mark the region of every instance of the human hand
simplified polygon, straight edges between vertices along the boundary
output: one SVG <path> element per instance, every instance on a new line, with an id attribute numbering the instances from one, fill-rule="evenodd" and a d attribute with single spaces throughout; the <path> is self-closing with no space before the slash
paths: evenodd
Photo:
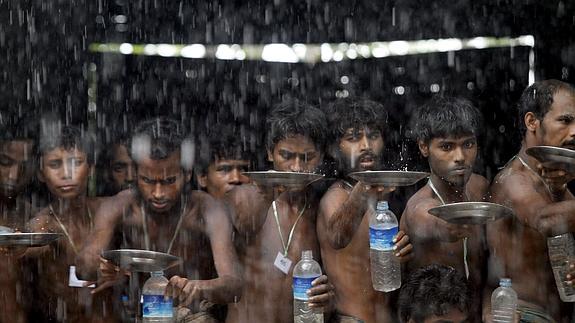
<path id="1" fill-rule="evenodd" d="M 194 302 L 199 302 L 202 298 L 202 291 L 197 281 L 193 280 L 189 280 L 185 278 L 178 276 L 173 276 L 169 281 L 164 294 L 165 297 L 170 297 L 179 302 L 178 306 L 188 306 Z"/>
<path id="2" fill-rule="evenodd" d="M 328 281 L 328 277 L 326 275 L 322 275 L 313 281 L 312 282 L 312 287 L 305 293 L 309 296 L 308 303 L 310 308 L 320 309 L 324 312 L 327 312 L 327 309 L 331 308 L 334 302 L 335 293 L 334 292 L 334 286 Z"/>
<path id="3" fill-rule="evenodd" d="M 400 263 L 404 263 L 410 260 L 413 256 L 412 252 L 413 250 L 413 246 L 410 242 L 409 236 L 403 231 L 399 231 L 397 235 L 393 239 L 394 244 L 395 244 L 393 248 L 395 256 L 399 259 Z"/>
<path id="4" fill-rule="evenodd" d="M 383 195 L 388 194 L 396 190 L 396 187 L 392 186 L 374 185 L 370 185 L 360 184 L 362 187 L 363 192 L 368 195 L 376 197 L 376 198 Z"/>
<path id="5" fill-rule="evenodd" d="M 545 182 L 553 194 L 560 194 L 565 192 L 567 183 L 575 178 L 575 174 L 572 174 L 563 169 L 562 169 L 555 165 L 551 164 L 541 164 L 540 162 L 537 166 L 538 173 Z"/>
<path id="6" fill-rule="evenodd" d="M 95 283 L 97 287 L 91 291 L 91 294 L 95 294 L 108 288 L 117 285 L 123 284 L 131 274 L 129 271 L 122 269 L 115 265 L 111 263 L 106 259 L 100 256 L 100 262 L 98 270 L 98 279 L 96 282 L 92 281 L 85 282 L 83 286 L 89 286 Z"/>

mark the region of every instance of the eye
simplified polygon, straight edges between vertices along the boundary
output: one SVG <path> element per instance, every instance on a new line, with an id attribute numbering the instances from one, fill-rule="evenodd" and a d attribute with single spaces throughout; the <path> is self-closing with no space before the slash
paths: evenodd
<path id="1" fill-rule="evenodd" d="M 8 167 L 12 165 L 13 163 L 11 159 L 3 157 L 0 157 L 0 165 L 3 166 Z"/>
<path id="2" fill-rule="evenodd" d="M 474 147 L 476 144 L 476 142 L 472 140 L 468 141 L 467 140 L 464 144 L 464 147 L 469 149 Z"/>
<path id="3" fill-rule="evenodd" d="M 381 137 L 381 133 L 378 131 L 373 131 L 375 132 L 371 132 L 368 137 L 369 139 L 374 140 L 379 139 Z"/>
<path id="4" fill-rule="evenodd" d="M 154 182 L 155 181 L 146 177 L 142 176 L 143 177 L 140 177 L 144 183 L 149 184 L 153 184 Z"/>
<path id="5" fill-rule="evenodd" d="M 293 158 L 294 156 L 294 154 L 290 152 L 286 151 L 280 151 L 279 155 L 284 159 L 288 160 Z"/>
<path id="6" fill-rule="evenodd" d="M 452 144 L 448 143 L 444 143 L 440 144 L 440 149 L 444 151 L 448 151 L 452 149 Z"/>
<path id="7" fill-rule="evenodd" d="M 176 181 L 176 177 L 171 177 L 164 179 L 162 182 L 163 185 L 170 185 L 175 183 Z"/>
<path id="8" fill-rule="evenodd" d="M 233 169 L 233 167 L 228 165 L 224 165 L 219 167 L 215 170 L 218 172 L 228 173 L 232 171 Z"/>
<path id="9" fill-rule="evenodd" d="M 116 172 L 120 172 L 125 171 L 123 170 L 127 167 L 126 166 L 121 164 L 117 164 L 113 166 L 113 171 Z"/>
<path id="10" fill-rule="evenodd" d="M 59 160 L 53 160 L 48 162 L 47 166 L 52 169 L 57 169 L 61 167 L 62 162 Z"/>

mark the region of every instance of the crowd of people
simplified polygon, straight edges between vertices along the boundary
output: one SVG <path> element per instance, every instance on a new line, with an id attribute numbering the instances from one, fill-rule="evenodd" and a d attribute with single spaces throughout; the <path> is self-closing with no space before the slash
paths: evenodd
<path id="1" fill-rule="evenodd" d="M 527 148 L 542 145 L 575 149 L 575 88 L 558 80 L 543 80 L 526 88 L 516 106 L 522 141 L 517 153 L 491 182 L 473 171 L 480 144 L 478 139 L 483 125 L 480 111 L 465 98 L 437 95 L 413 113 L 409 133 L 429 165 L 430 176 L 413 195 L 394 187 L 368 186 L 349 177 L 351 172 L 383 169 L 386 138 L 390 132 L 385 104 L 357 98 L 344 98 L 318 108 L 294 99 L 277 104 L 266 116 L 264 151 L 274 171 L 323 172 L 329 159 L 335 179 L 319 181 L 297 189 L 251 182 L 244 172 L 253 169 L 254 153 L 237 133 L 222 131 L 198 150 L 182 124 L 163 116 L 140 122 L 129 135 L 118 136 L 106 147 L 104 164 L 96 162 L 94 137 L 80 127 L 56 121 L 9 118 L 0 134 L 0 230 L 11 232 L 61 233 L 61 239 L 42 247 L 0 246 L 0 322 L 128 322 L 138 314 L 138 292 L 149 274 L 126 271 L 102 256 L 102 251 L 116 249 L 143 249 L 173 254 L 184 262 L 163 272 L 169 280 L 166 294 L 174 298 L 177 322 L 293 322 L 292 271 L 304 250 L 310 250 L 325 273 L 313 281 L 308 304 L 324 312 L 325 322 L 492 322 L 490 297 L 500 278 L 510 278 L 519 299 L 517 322 L 572 322 L 573 305 L 560 301 L 547 253 L 546 237 L 575 231 L 575 199 L 566 185 L 575 175 L 561 169 L 549 169 L 525 153 Z M 387 200 L 399 218 L 400 230 L 394 240 L 394 253 L 402 265 L 402 288 L 388 293 L 373 290 L 370 271 L 369 218 L 378 200 Z M 489 201 L 513 208 L 514 216 L 482 225 L 453 225 L 429 214 L 428 210 L 439 205 L 468 201 Z M 90 196 L 87 187 L 97 165 L 104 175 L 107 196 Z M 35 180 L 49 193 L 40 200 L 26 188 Z M 575 263 L 564 278 L 570 285 L 575 278 Z"/>

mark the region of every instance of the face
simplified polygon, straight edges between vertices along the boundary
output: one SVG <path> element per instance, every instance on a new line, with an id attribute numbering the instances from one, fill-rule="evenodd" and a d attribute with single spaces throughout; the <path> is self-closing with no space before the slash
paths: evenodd
<path id="1" fill-rule="evenodd" d="M 32 141 L 26 140 L 15 140 L 13 141 L 8 141 L 0 142 L 0 196 L 3 196 L 7 198 L 14 198 L 22 191 L 23 191 L 30 181 L 34 173 L 34 168 L 32 157 Z"/>
<path id="2" fill-rule="evenodd" d="M 460 310 L 452 307 L 447 314 L 439 316 L 435 316 L 429 317 L 424 320 L 424 323 L 463 323 L 467 321 L 467 316 L 463 314 Z"/>
<path id="3" fill-rule="evenodd" d="M 249 161 L 245 160 L 239 160 L 227 159 L 219 160 L 217 159 L 209 165 L 206 174 L 198 176 L 198 181 L 201 187 L 207 190 L 208 193 L 217 198 L 221 198 L 228 192 L 238 185 L 244 184 L 249 182 L 249 178 L 242 174 L 244 172 L 248 170 L 249 165 Z"/>
<path id="4" fill-rule="evenodd" d="M 472 168 L 477 155 L 477 141 L 474 135 L 460 137 L 434 138 L 427 144 L 420 141 L 419 146 L 420 150 L 424 157 L 428 158 L 429 165 L 432 172 L 434 174 L 451 185 L 458 187 L 464 187 L 472 173 Z"/>
<path id="5" fill-rule="evenodd" d="M 308 137 L 301 135 L 296 135 L 284 139 L 275 144 L 273 151 L 268 151 L 268 160 L 273 162 L 274 170 L 278 171 L 301 172 L 314 172 L 321 163 L 324 155 L 318 150 L 313 142 Z"/>
<path id="6" fill-rule="evenodd" d="M 554 101 L 551 107 L 542 120 L 538 120 L 534 118 L 530 119 L 526 117 L 527 126 L 529 130 L 534 130 L 539 145 L 545 145 L 562 147 L 570 149 L 575 149 L 575 97 L 563 90 L 559 90 L 554 96 Z"/>
<path id="7" fill-rule="evenodd" d="M 381 167 L 381 156 L 384 146 L 383 138 L 380 130 L 367 127 L 363 127 L 358 129 L 348 128 L 343 135 L 339 142 L 337 155 L 339 161 L 345 168 L 346 173 L 357 171 L 376 170 Z"/>
<path id="8" fill-rule="evenodd" d="M 181 168 L 179 152 L 174 152 L 168 158 L 159 160 L 153 160 L 148 157 L 144 157 L 137 165 L 138 173 L 137 185 L 141 196 L 146 207 L 151 211 L 157 213 L 165 213 L 170 211 L 174 205 L 178 204 L 184 185 L 190 180 L 190 175 L 185 173 Z"/>
<path id="9" fill-rule="evenodd" d="M 86 154 L 76 148 L 68 150 L 61 148 L 57 148 L 43 153 L 41 159 L 41 167 L 38 178 L 44 182 L 51 193 L 58 198 L 65 199 L 72 199 L 80 196 L 86 194 L 87 181 L 90 170 Z"/>
<path id="10" fill-rule="evenodd" d="M 126 148 L 124 145 L 115 145 L 113 149 L 113 154 L 112 159 L 110 164 L 111 170 L 111 180 L 115 191 L 118 192 L 122 190 L 131 188 L 134 186 L 136 177 L 135 164 L 130 157 Z"/>

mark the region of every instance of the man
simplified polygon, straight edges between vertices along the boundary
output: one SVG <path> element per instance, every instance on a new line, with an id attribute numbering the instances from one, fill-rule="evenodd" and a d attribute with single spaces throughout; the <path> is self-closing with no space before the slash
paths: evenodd
<path id="1" fill-rule="evenodd" d="M 237 185 L 245 184 L 249 182 L 249 178 L 241 173 L 249 170 L 251 161 L 255 159 L 247 148 L 246 143 L 242 137 L 235 133 L 228 127 L 218 127 L 206 141 L 199 151 L 197 173 L 197 180 L 200 187 L 215 198 L 222 198 Z"/>
<path id="2" fill-rule="evenodd" d="M 102 250 L 110 247 L 114 227 L 121 228 L 123 239 L 122 248 L 145 249 L 167 253 L 181 257 L 184 262 L 179 268 L 167 270 L 165 274 L 170 279 L 167 294 L 172 295 L 179 304 L 178 316 L 184 316 L 188 322 L 214 322 L 212 310 L 214 304 L 226 304 L 239 298 L 241 294 L 241 279 L 232 240 L 232 226 L 227 212 L 223 205 L 202 191 L 189 191 L 187 187 L 191 176 L 193 145 L 186 139 L 178 124 L 170 119 L 159 118 L 144 122 L 137 128 L 132 139 L 131 156 L 136 163 L 137 173 L 137 195 L 131 203 L 126 213 L 120 217 L 114 215 L 96 223 L 96 236 L 85 250 L 84 263 L 85 268 L 95 268 L 94 260 Z M 101 274 L 98 288 L 96 292 L 118 283 L 118 269 L 102 258 L 100 265 Z M 216 265 L 217 277 L 212 277 L 212 264 Z M 211 253 L 205 250 L 211 249 Z"/>
<path id="3" fill-rule="evenodd" d="M 488 318 L 490 311 L 489 295 L 497 285 L 497 280 L 501 277 L 508 277 L 512 279 L 514 290 L 518 293 L 520 318 L 520 322 L 568 322 L 571 312 L 572 304 L 560 302 L 548 256 L 546 241 L 548 237 L 575 231 L 575 202 L 572 194 L 566 188 L 566 183 L 575 176 L 562 170 L 555 170 L 539 166 L 538 161 L 526 154 L 527 149 L 534 146 L 543 145 L 575 149 L 575 90 L 571 85 L 555 80 L 544 80 L 533 84 L 524 91 L 518 103 L 520 128 L 523 133 L 522 145 L 517 155 L 497 174 L 491 187 L 491 201 L 512 207 L 516 217 L 495 222 L 487 226 L 487 235 L 490 252 L 489 281 L 485 292 L 484 313 Z M 572 272 L 570 277 L 564 277 L 563 280 L 570 280 L 575 276 Z"/>
<path id="4" fill-rule="evenodd" d="M 401 288 L 398 303 L 400 318 L 402 323 L 462 323 L 467 322 L 471 314 L 471 309 L 473 294 L 472 288 L 463 274 L 451 267 L 436 264 L 426 266 L 418 269 L 409 275 L 404 284 Z"/>
<path id="5" fill-rule="evenodd" d="M 414 247 L 413 258 L 407 265 L 409 272 L 429 264 L 440 264 L 452 267 L 464 274 L 469 279 L 476 289 L 470 320 L 479 321 L 481 314 L 481 289 L 484 279 L 485 247 L 483 226 L 454 225 L 429 214 L 428 210 L 434 207 L 455 202 L 482 201 L 488 189 L 488 181 L 483 177 L 472 172 L 478 150 L 477 138 L 481 122 L 480 112 L 468 100 L 452 97 L 435 97 L 429 102 L 420 108 L 414 116 L 412 130 L 421 153 L 428 161 L 431 174 L 427 184 L 411 197 L 401 218 L 400 226 L 410 237 Z"/>
<path id="6" fill-rule="evenodd" d="M 329 152 L 336 161 L 342 178 L 332 184 L 321 200 L 317 224 L 317 233 L 321 248 L 321 254 L 327 274 L 335 288 L 337 317 L 335 322 L 394 322 L 389 294 L 377 292 L 373 288 L 370 271 L 369 220 L 369 212 L 374 212 L 375 201 L 389 197 L 385 195 L 393 188 L 367 187 L 350 179 L 347 175 L 355 171 L 380 170 L 384 145 L 383 132 L 386 125 L 386 113 L 381 105 L 369 100 L 342 99 L 327 107 L 328 129 L 331 129 Z M 396 238 L 396 256 L 401 258 L 410 252 L 409 238 L 400 231 Z"/>
<path id="7" fill-rule="evenodd" d="M 88 175 L 92 169 L 94 147 L 89 134 L 82 134 L 79 129 L 69 126 L 63 126 L 55 122 L 44 122 L 41 139 L 39 143 L 40 161 L 40 168 L 37 175 L 40 181 L 44 183 L 50 193 L 50 201 L 49 206 L 39 211 L 28 225 L 31 232 L 50 232 L 62 234 L 62 238 L 55 243 L 44 247 L 29 248 L 25 255 L 26 261 L 38 263 L 35 279 L 31 281 L 39 296 L 32 305 L 38 316 L 32 320 L 81 322 L 80 321 L 98 322 L 110 319 L 111 313 L 106 311 L 105 296 L 94 298 L 90 295 L 90 288 L 84 287 L 84 282 L 76 277 L 76 258 L 83 244 L 92 233 L 93 221 L 104 214 L 117 213 L 121 210 L 125 196 L 102 198 L 87 198 L 87 190 Z"/>
<path id="8" fill-rule="evenodd" d="M 128 151 L 129 143 L 129 136 L 125 135 L 120 135 L 115 141 L 107 153 L 108 166 L 106 170 L 108 185 L 110 186 L 110 193 L 115 194 L 126 189 L 130 189 L 135 186 L 136 176 L 135 163 L 131 158 Z"/>
<path id="9" fill-rule="evenodd" d="M 234 224 L 240 261 L 244 267 L 245 277 L 245 287 L 242 297 L 237 304 L 229 304 L 227 322 L 273 322 L 282 323 L 293 322 L 292 270 L 301 257 L 302 251 L 311 250 L 315 259 L 321 262 L 316 232 L 316 215 L 319 198 L 318 193 L 312 186 L 298 189 L 289 189 L 245 184 L 235 188 L 226 195 L 227 200 L 235 209 Z M 318 109 L 294 100 L 277 105 L 270 113 L 266 121 L 266 144 L 268 160 L 272 162 L 274 171 L 301 172 L 314 172 L 322 162 L 326 123 L 324 114 Z M 314 287 L 308 291 L 310 307 L 315 307 L 327 313 L 331 288 L 325 275 L 311 282 Z"/>

